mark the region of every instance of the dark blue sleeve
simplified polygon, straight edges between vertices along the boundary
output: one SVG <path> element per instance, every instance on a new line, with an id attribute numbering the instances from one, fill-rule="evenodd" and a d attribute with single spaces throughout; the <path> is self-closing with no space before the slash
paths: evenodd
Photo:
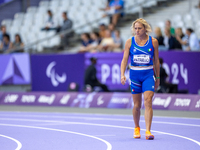
<path id="1" fill-rule="evenodd" d="M 86 43 L 83 41 L 81 41 L 82 46 L 86 46 Z"/>
<path id="2" fill-rule="evenodd" d="M 93 41 L 94 40 L 89 40 L 88 44 L 91 44 Z"/>
<path id="3" fill-rule="evenodd" d="M 102 40 L 103 39 L 99 39 L 98 44 L 100 44 Z"/>

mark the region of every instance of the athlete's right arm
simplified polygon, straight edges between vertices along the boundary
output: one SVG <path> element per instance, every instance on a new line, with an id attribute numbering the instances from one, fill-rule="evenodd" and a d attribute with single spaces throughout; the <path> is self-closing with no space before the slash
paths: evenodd
<path id="1" fill-rule="evenodd" d="M 126 81 L 126 79 L 125 75 L 124 75 L 128 60 L 130 47 L 131 45 L 131 39 L 128 39 L 125 44 L 125 48 L 123 58 L 121 62 L 121 83 L 124 85 Z"/>

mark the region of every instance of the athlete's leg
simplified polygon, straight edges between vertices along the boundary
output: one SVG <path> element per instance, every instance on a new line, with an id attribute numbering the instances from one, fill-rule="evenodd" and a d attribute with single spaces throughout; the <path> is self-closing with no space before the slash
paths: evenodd
<path id="1" fill-rule="evenodd" d="M 139 127 L 140 113 L 142 98 L 141 96 L 143 95 L 140 93 L 138 94 L 132 94 L 134 105 L 132 112 L 133 114 L 133 119 L 135 124 L 135 128 Z"/>
<path id="2" fill-rule="evenodd" d="M 141 83 L 139 79 L 139 75 L 140 75 L 138 71 L 139 70 L 130 70 L 130 86 L 133 99 L 134 105 L 132 112 L 133 114 L 133 118 L 135 125 L 134 134 L 134 138 L 140 138 L 140 131 L 139 124 L 140 116 L 140 112 L 142 100 L 142 87 Z"/>
<path id="3" fill-rule="evenodd" d="M 152 120 L 153 116 L 152 101 L 152 100 L 154 93 L 153 91 L 145 91 L 144 94 L 144 103 L 145 109 L 145 113 L 144 117 L 145 115 L 146 130 L 150 131 L 151 127 Z"/>

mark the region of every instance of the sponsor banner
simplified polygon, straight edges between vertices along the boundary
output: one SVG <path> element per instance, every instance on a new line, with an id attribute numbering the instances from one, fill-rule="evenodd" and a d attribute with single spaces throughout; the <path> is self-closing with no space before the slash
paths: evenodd
<path id="1" fill-rule="evenodd" d="M 189 90 L 189 93 L 196 94 L 197 94 L 199 89 L 200 89 L 200 80 L 198 80 L 200 75 L 200 66 L 199 68 L 197 64 L 200 64 L 200 53 L 198 52 L 190 52 L 172 51 L 169 51 L 165 52 L 161 52 L 159 53 L 159 57 L 163 58 L 164 62 L 163 66 L 165 69 L 169 77 L 168 78 L 169 82 L 176 84 L 178 84 L 178 89 L 181 90 L 185 89 Z"/>
<path id="2" fill-rule="evenodd" d="M 200 67 L 195 66 L 200 63 L 200 53 L 198 52 L 190 52 L 172 51 L 168 51 L 166 52 L 159 52 L 159 57 L 163 58 L 164 62 L 163 66 L 169 76 L 167 80 L 171 83 L 178 84 L 178 89 L 181 90 L 189 90 L 189 93 L 196 94 L 197 94 L 199 89 L 200 89 L 200 80 L 198 80 L 198 79 L 200 75 Z M 96 67 L 97 69 L 97 76 L 99 80 L 107 85 L 109 89 L 114 90 L 126 90 L 129 88 L 129 84 L 128 80 L 125 86 L 121 85 L 120 80 L 120 68 L 121 62 L 123 55 L 123 53 L 89 53 L 85 54 L 85 62 L 86 68 L 90 63 L 90 62 L 89 58 L 94 57 L 98 58 Z M 126 72 L 126 76 L 129 80 L 129 71 L 127 68 Z"/>
<path id="3" fill-rule="evenodd" d="M 18 98 L 22 96 L 21 93 L 6 93 L 2 92 L 2 94 L 0 104 L 9 105 L 16 105 L 20 104 L 20 98 Z"/>
<path id="4" fill-rule="evenodd" d="M 106 52 L 108 53 L 94 53 L 96 54 L 90 53 L 86 53 L 85 56 L 85 65 L 86 67 L 90 65 L 91 64 L 90 59 L 92 57 L 96 57 L 97 59 L 96 70 L 97 68 L 97 77 L 100 82 L 106 84 L 110 90 L 128 90 L 129 88 L 129 70 L 126 70 L 126 74 L 127 81 L 125 85 L 123 86 L 121 83 L 121 79 L 120 68 L 121 62 L 123 55 L 123 53 L 110 53 Z"/>
<path id="5" fill-rule="evenodd" d="M 32 91 L 67 91 L 70 83 L 73 82 L 77 83 L 79 86 L 81 91 L 83 89 L 84 71 L 84 56 L 83 54 L 69 55 L 58 55 L 52 54 L 54 55 L 32 55 L 31 58 L 32 79 Z"/>
<path id="6" fill-rule="evenodd" d="M 0 85 L 15 84 L 29 84 L 31 83 L 30 74 L 30 59 L 29 54 L 25 53 L 20 53 L 16 54 L 12 54 L 4 55 L 0 55 Z"/>
<path id="7" fill-rule="evenodd" d="M 155 94 L 153 98 L 152 104 L 152 108 L 155 109 L 167 109 L 165 110 L 169 109 L 169 107 L 172 101 L 173 101 L 174 95 L 168 94 Z"/>
<path id="8" fill-rule="evenodd" d="M 191 106 L 191 102 L 196 100 L 196 95 L 188 95 L 181 94 L 177 95 L 174 95 L 174 99 L 172 103 L 170 105 L 170 109 L 173 110 L 189 110 L 189 109 Z"/>
<path id="9" fill-rule="evenodd" d="M 70 107 L 74 107 L 85 108 L 89 108 L 93 100 L 93 98 L 96 93 L 77 93 L 75 97 L 71 103 L 70 102 Z"/>
<path id="10" fill-rule="evenodd" d="M 69 108 L 70 105 L 74 100 L 77 96 L 77 93 L 69 92 L 71 93 L 67 92 L 58 92 L 60 93 L 56 93 L 56 99 L 58 99 L 54 102 L 55 106 L 68 106 Z"/>
<path id="11" fill-rule="evenodd" d="M 18 93 L 13 92 L 11 93 L 6 93 L 2 92 L 1 94 L 0 92 L 0 104 L 9 105 L 30 105 L 47 106 L 70 106 L 70 105 L 74 100 L 77 96 L 77 93 L 63 92 L 38 92 Z"/>
<path id="12" fill-rule="evenodd" d="M 196 100 L 192 101 L 189 109 L 191 111 L 200 111 L 200 96 L 196 96 Z"/>
<path id="13" fill-rule="evenodd" d="M 130 108 L 134 107 L 131 105 L 133 105 L 132 100 L 132 95 L 129 93 L 113 93 L 113 94 L 109 102 L 107 107 L 110 108 Z"/>
<path id="14" fill-rule="evenodd" d="M 97 93 L 94 97 L 92 104 L 91 102 L 91 107 L 105 108 L 109 106 L 108 105 L 111 99 L 114 94 L 112 93 Z"/>
<path id="15" fill-rule="evenodd" d="M 22 105 L 45 106 L 65 106 L 69 107 L 88 108 L 120 108 L 124 109 L 129 108 L 133 108 L 133 102 L 132 97 L 130 93 L 124 93 L 116 92 L 112 93 L 94 92 L 89 93 L 79 92 L 29 92 L 25 93 L 19 92 L 14 92 L 8 93 L 4 92 L 0 92 L 0 105 Z M 174 110 L 195 111 L 200 111 L 200 95 L 194 95 L 172 94 L 155 94 L 152 104 L 153 109 L 168 110 Z M 142 108 L 144 109 L 143 99 L 142 97 Z"/>

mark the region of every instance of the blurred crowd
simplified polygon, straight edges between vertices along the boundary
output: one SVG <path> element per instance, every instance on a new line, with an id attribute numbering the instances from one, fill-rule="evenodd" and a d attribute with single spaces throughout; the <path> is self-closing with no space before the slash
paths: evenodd
<path id="1" fill-rule="evenodd" d="M 116 30 L 118 20 L 122 15 L 123 17 L 123 13 L 117 13 L 121 11 L 122 11 L 124 7 L 124 3 L 123 0 L 108 0 L 106 8 L 100 10 L 106 11 L 104 16 L 110 15 L 110 23 L 107 27 L 105 24 L 100 24 L 98 32 L 87 33 L 83 33 L 81 36 L 81 41 L 82 39 L 81 46 L 79 52 L 117 52 L 123 51 L 123 42 L 124 42 L 120 36 L 120 30 Z M 186 29 L 185 34 L 184 33 L 181 28 L 176 28 L 176 29 L 171 26 L 171 21 L 166 19 L 164 31 L 162 31 L 160 27 L 156 27 L 155 26 L 154 31 L 151 35 L 158 40 L 159 44 L 159 51 L 169 51 L 173 50 L 190 51 L 200 51 L 200 45 L 199 40 L 193 29 L 189 28 Z"/>
<path id="2" fill-rule="evenodd" d="M 100 11 L 104 11 L 103 17 L 108 16 L 110 17 L 110 24 L 100 24 L 98 30 L 94 30 L 94 32 L 88 33 L 82 33 L 80 36 L 81 41 L 81 45 L 78 51 L 79 53 L 88 52 L 119 52 L 123 51 L 123 46 L 126 40 L 121 38 L 121 34 L 119 28 L 117 27 L 118 23 L 120 17 L 123 17 L 124 1 L 122 0 L 108 0 L 105 8 L 100 8 L 99 12 Z M 159 44 L 159 50 L 162 51 L 180 50 L 183 51 L 200 51 L 199 40 L 193 29 L 187 27 L 186 31 L 182 31 L 182 28 L 173 28 L 171 24 L 170 20 L 166 20 L 164 30 L 159 27 L 156 27 L 153 29 L 154 31 L 151 35 L 158 40 Z M 60 45 L 63 47 L 67 47 L 69 43 L 69 38 L 73 36 L 73 30 L 72 30 L 73 23 L 68 17 L 66 12 L 62 12 L 61 20 L 58 24 L 58 18 L 55 18 L 51 10 L 48 10 L 46 19 L 42 28 L 41 27 L 41 32 L 46 32 L 54 30 L 58 33 L 65 31 L 70 30 L 70 32 L 60 35 L 61 41 Z M 6 30 L 6 26 L 1 26 L 0 37 L 0 52 L 4 53 L 23 52 L 23 47 L 24 45 L 19 33 L 15 35 L 15 38 L 12 42 L 9 34 Z"/>
<path id="3" fill-rule="evenodd" d="M 6 28 L 7 27 L 3 25 L 1 26 L 0 37 L 0 53 L 8 53 L 21 52 L 25 51 L 23 49 L 24 44 L 19 33 L 15 35 L 15 37 L 14 41 L 11 41 L 10 35 L 7 31 Z M 58 23 L 54 17 L 52 12 L 53 11 L 49 10 L 47 12 L 47 18 L 44 23 L 44 27 L 41 28 L 41 32 L 47 32 L 53 30 L 55 30 L 57 33 L 68 30 L 68 29 L 72 29 L 73 22 L 67 17 L 67 12 L 63 12 L 62 15 L 62 21 Z M 64 47 L 68 44 L 69 41 L 68 40 L 71 35 L 72 37 L 72 30 L 71 32 L 64 34 L 60 36 L 61 40 L 61 41 L 60 45 Z"/>
<path id="4" fill-rule="evenodd" d="M 82 39 L 81 46 L 79 52 L 118 52 L 122 51 L 122 39 L 120 36 L 120 31 L 116 29 L 115 28 L 114 24 L 110 23 L 107 27 L 105 24 L 101 24 L 99 27 L 99 31 L 97 32 L 87 33 L 83 33 L 81 36 L 81 41 Z"/>
<path id="5" fill-rule="evenodd" d="M 0 37 L 0 52 L 3 53 L 21 52 L 22 52 L 24 51 L 19 48 L 22 48 L 24 44 L 23 43 L 19 34 L 16 34 L 15 37 L 14 41 L 12 41 L 10 40 L 10 36 L 6 29 L 6 26 L 1 26 Z"/>
<path id="6" fill-rule="evenodd" d="M 191 51 L 200 51 L 200 45 L 199 40 L 193 29 L 189 28 L 186 29 L 185 34 L 183 33 L 182 28 L 176 28 L 176 29 L 171 26 L 171 24 L 170 20 L 166 20 L 165 25 L 164 34 L 162 34 L 161 28 L 157 27 L 154 29 L 154 33 L 153 35 L 158 41 L 159 45 L 159 49 L 160 51 L 165 50 L 174 50 Z"/>
<path id="7" fill-rule="evenodd" d="M 200 51 L 200 43 L 198 38 L 193 29 L 189 28 L 186 29 L 185 34 L 183 33 L 182 28 L 176 28 L 176 29 L 171 26 L 171 24 L 170 20 L 166 20 L 165 25 L 165 27 L 163 33 L 160 27 L 156 27 L 155 26 L 154 31 L 151 35 L 158 40 L 159 46 L 159 51 L 170 51 L 174 50 L 187 51 Z M 81 36 L 81 46 L 79 52 L 119 52 L 123 51 L 123 42 L 124 42 L 120 36 L 120 30 L 115 29 L 115 25 L 111 23 L 107 26 L 104 24 L 100 24 L 98 32 L 87 33 L 83 33 Z"/>
<path id="8" fill-rule="evenodd" d="M 73 23 L 68 17 L 67 12 L 63 12 L 62 14 L 62 18 L 61 22 L 57 22 L 53 15 L 52 11 L 50 10 L 48 10 L 47 13 L 48 16 L 45 22 L 45 24 L 43 28 L 40 30 L 44 31 L 48 31 L 55 30 L 57 33 L 62 32 L 67 30 L 72 29 Z M 60 36 L 61 39 L 61 43 L 60 44 L 63 48 L 67 46 L 69 42 L 69 38 L 73 35 L 72 30 L 71 32 L 64 34 Z"/>

